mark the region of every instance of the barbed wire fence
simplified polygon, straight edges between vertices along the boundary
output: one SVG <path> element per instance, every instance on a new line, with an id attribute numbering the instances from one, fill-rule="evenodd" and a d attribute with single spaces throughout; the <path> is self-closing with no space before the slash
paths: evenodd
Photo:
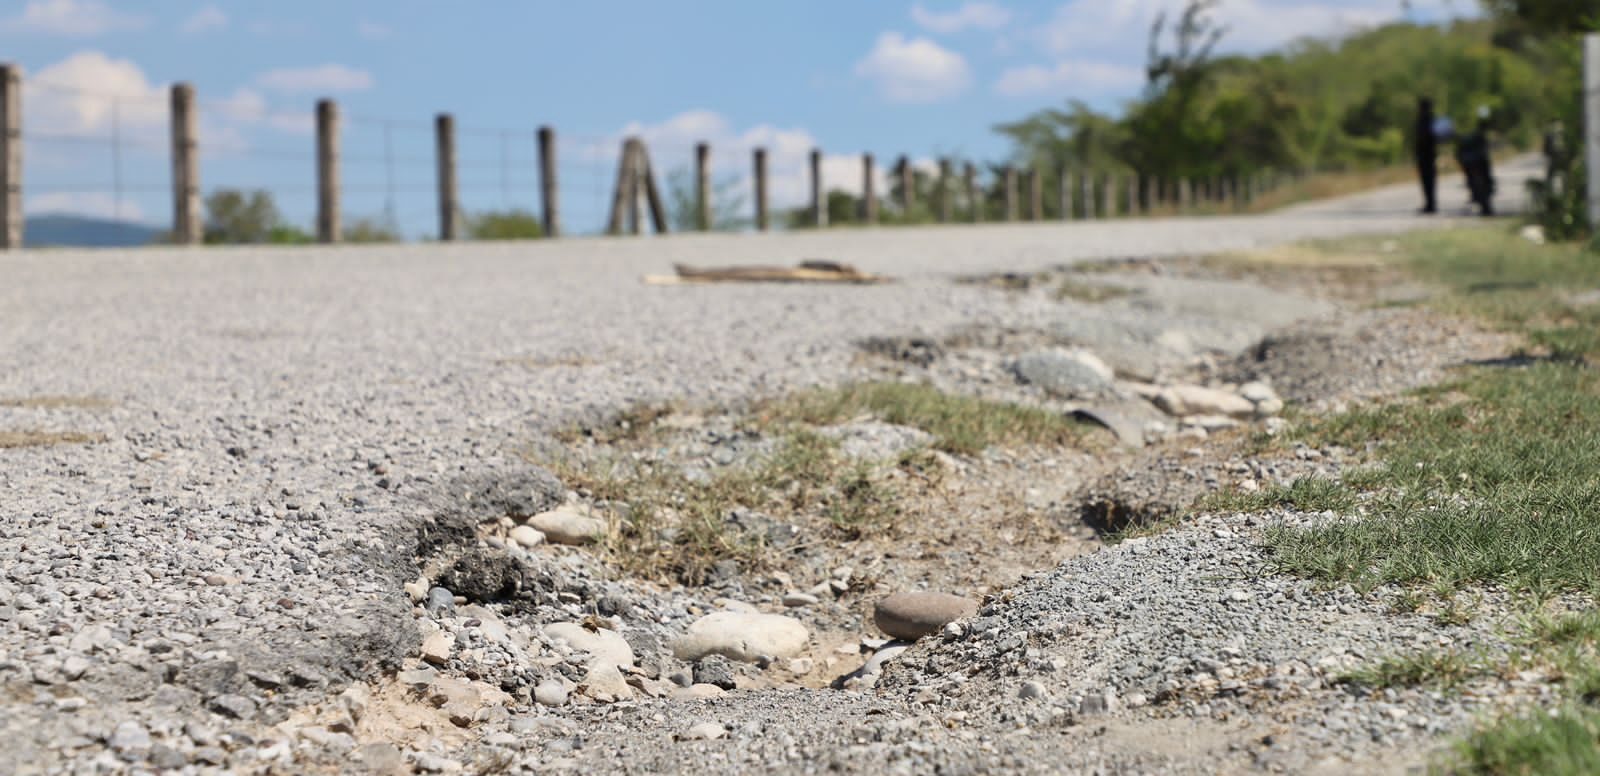
<path id="1" fill-rule="evenodd" d="M 423 240 L 537 236 L 525 226 L 537 223 L 546 237 L 711 229 L 763 229 L 869 223 L 1059 220 L 1238 210 L 1274 183 L 1264 176 L 1212 181 L 1159 181 L 1068 168 L 1017 169 L 965 159 L 827 155 L 792 137 L 724 139 L 714 144 L 668 136 L 566 134 L 547 127 L 497 127 L 458 122 L 446 113 L 423 119 L 343 113 L 329 100 L 319 110 L 271 106 L 254 93 L 199 98 L 188 85 L 129 94 L 23 78 L 19 68 L 0 64 L 0 249 L 24 245 L 24 216 L 59 212 L 92 215 L 115 221 L 168 226 L 158 240 L 188 244 L 205 240 L 211 194 L 230 192 L 270 199 L 278 229 L 250 239 L 274 242 Z M 477 229 L 487 215 L 513 216 L 525 229 L 507 234 Z M 848 213 L 832 205 L 830 191 L 850 194 Z M 659 223 L 648 203 L 667 211 Z"/>

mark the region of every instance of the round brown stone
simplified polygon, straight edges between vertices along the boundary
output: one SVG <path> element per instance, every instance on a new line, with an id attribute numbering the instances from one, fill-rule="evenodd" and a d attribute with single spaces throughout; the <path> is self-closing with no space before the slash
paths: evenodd
<path id="1" fill-rule="evenodd" d="M 914 640 L 938 632 L 948 623 L 975 614 L 977 610 L 977 603 L 964 597 L 938 592 L 903 592 L 891 595 L 879 601 L 875 607 L 874 620 L 879 629 L 889 636 L 900 639 Z"/>

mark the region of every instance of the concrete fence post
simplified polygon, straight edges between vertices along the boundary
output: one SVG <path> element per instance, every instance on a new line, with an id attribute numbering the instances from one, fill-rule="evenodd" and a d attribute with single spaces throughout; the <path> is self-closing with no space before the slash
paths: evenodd
<path id="1" fill-rule="evenodd" d="M 24 221 L 22 201 L 22 168 L 23 160 L 21 111 L 22 72 L 20 67 L 12 64 L 2 64 L 0 68 L 0 249 L 15 250 L 23 247 L 24 233 Z"/>
<path id="2" fill-rule="evenodd" d="M 758 231 L 767 231 L 769 227 L 769 221 L 767 189 L 767 153 L 766 148 L 754 148 L 752 155 L 754 186 L 755 225 Z"/>
<path id="3" fill-rule="evenodd" d="M 1600 32 L 1586 35 L 1584 43 L 1584 96 L 1585 114 L 1584 137 L 1587 171 L 1587 203 L 1589 223 L 1592 229 L 1600 230 Z"/>
<path id="4" fill-rule="evenodd" d="M 970 211 L 969 220 L 973 223 L 980 223 L 983 219 L 984 203 L 980 195 L 976 180 L 976 167 L 972 162 L 964 163 L 963 176 L 965 193 Z"/>
<path id="5" fill-rule="evenodd" d="M 938 208 L 938 219 L 941 224 L 951 222 L 953 209 L 953 183 L 951 179 L 951 161 L 947 158 L 941 158 L 938 163 L 938 182 L 937 186 Z"/>
<path id="6" fill-rule="evenodd" d="M 695 147 L 696 181 L 696 226 L 701 231 L 709 231 L 711 227 L 711 210 L 710 145 L 704 142 L 699 142 Z"/>
<path id="7" fill-rule="evenodd" d="M 179 83 L 172 86 L 170 92 L 170 121 L 172 152 L 172 178 L 174 205 L 172 240 L 177 245 L 195 245 L 202 242 L 202 228 L 200 208 L 200 192 L 197 147 L 197 118 L 195 108 L 195 90 L 191 84 Z"/>
<path id="8" fill-rule="evenodd" d="M 439 113 L 435 120 L 438 212 L 440 241 L 453 241 L 458 237 L 460 211 L 458 198 L 455 132 L 453 117 L 447 113 Z"/>
<path id="9" fill-rule="evenodd" d="M 538 140 L 543 231 L 547 237 L 560 237 L 558 170 L 556 151 L 555 132 L 551 126 L 541 126 L 538 131 Z"/>
<path id="10" fill-rule="evenodd" d="M 820 228 L 827 226 L 827 219 L 826 196 L 822 176 L 822 152 L 818 149 L 813 149 L 810 153 L 809 164 L 810 170 L 811 192 L 810 213 L 813 226 Z"/>
<path id="11" fill-rule="evenodd" d="M 1005 222 L 1015 222 L 1018 217 L 1018 188 L 1017 171 L 1012 166 L 1007 166 L 1003 173 L 1003 196 L 1004 218 Z"/>
<path id="12" fill-rule="evenodd" d="M 318 240 L 323 243 L 339 243 L 342 239 L 342 227 L 340 207 L 340 149 L 339 113 L 336 103 L 330 99 L 321 99 L 316 104 L 317 185 L 318 189 L 317 231 Z"/>
<path id="13" fill-rule="evenodd" d="M 863 171 L 863 179 L 862 216 L 863 222 L 869 225 L 877 225 L 879 217 L 879 213 L 875 179 L 875 161 L 872 153 L 864 153 L 862 157 Z"/>

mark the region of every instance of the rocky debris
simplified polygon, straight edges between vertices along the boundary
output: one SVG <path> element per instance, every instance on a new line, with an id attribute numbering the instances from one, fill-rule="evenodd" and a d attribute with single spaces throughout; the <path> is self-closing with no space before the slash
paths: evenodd
<path id="1" fill-rule="evenodd" d="M 589 627 L 581 623 L 562 622 L 545 625 L 544 632 L 547 637 L 564 642 L 574 650 L 589 653 L 589 667 L 605 664 L 621 667 L 634 665 L 635 657 L 632 648 L 621 634 L 607 628 Z"/>
<path id="2" fill-rule="evenodd" d="M 859 341 L 858 346 L 865 352 L 924 368 L 929 366 L 944 355 L 944 349 L 939 343 L 932 339 L 917 337 L 870 337 Z"/>
<path id="3" fill-rule="evenodd" d="M 1084 349 L 1065 349 L 1057 348 L 1024 354 L 1011 364 L 1011 370 L 1018 380 L 1025 384 L 1036 385 L 1052 396 L 1060 398 L 1082 398 L 1099 396 L 1112 392 L 1114 388 L 1114 371 L 1092 352 Z"/>
<path id="4" fill-rule="evenodd" d="M 693 683 L 713 685 L 725 690 L 735 689 L 736 685 L 733 666 L 727 658 L 720 655 L 712 654 L 694 661 L 692 668 Z"/>
<path id="5" fill-rule="evenodd" d="M 718 655 L 744 662 L 755 662 L 767 659 L 793 657 L 803 650 L 809 639 L 809 631 L 801 622 L 787 616 L 747 612 L 723 611 L 706 615 L 693 623 L 685 635 L 673 642 L 672 649 L 678 659 L 688 661 L 699 660 L 709 655 Z"/>
<path id="6" fill-rule="evenodd" d="M 839 440 L 839 451 L 852 460 L 872 461 L 891 460 L 904 453 L 929 445 L 935 437 L 921 429 L 869 420 L 838 426 L 825 427 L 819 430 L 822 435 Z"/>
<path id="7" fill-rule="evenodd" d="M 579 686 L 579 691 L 591 698 L 603 702 L 612 702 L 633 698 L 633 691 L 616 664 L 608 662 L 601 662 L 590 666 Z"/>
<path id="8" fill-rule="evenodd" d="M 874 607 L 874 622 L 880 630 L 891 637 L 913 641 L 937 633 L 949 623 L 973 615 L 978 609 L 977 603 L 964 597 L 939 592 L 918 591 L 896 593 L 879 600 Z"/>
<path id="9" fill-rule="evenodd" d="M 563 681 L 551 679 L 541 682 L 534 689 L 533 698 L 539 705 L 553 707 L 565 705 L 569 697 L 569 689 Z"/>
<path id="10" fill-rule="evenodd" d="M 566 505 L 561 507 L 529 517 L 526 525 L 542 533 L 545 538 L 554 543 L 576 545 L 592 543 L 607 532 L 607 525 L 605 521 L 585 508 L 573 505 Z"/>
<path id="11" fill-rule="evenodd" d="M 701 722 L 690 727 L 682 737 L 686 740 L 715 740 L 725 737 L 728 732 L 721 724 L 714 722 Z"/>
<path id="12" fill-rule="evenodd" d="M 1253 418 L 1256 412 L 1256 405 L 1249 400 L 1233 392 L 1203 386 L 1179 384 L 1152 389 L 1148 397 L 1159 408 L 1171 416 L 1218 416 L 1234 418 Z"/>
<path id="13" fill-rule="evenodd" d="M 508 536 L 513 542 L 522 547 L 531 549 L 543 543 L 546 535 L 530 525 L 519 525 L 510 529 Z"/>
<path id="14" fill-rule="evenodd" d="M 422 644 L 420 655 L 423 660 L 434 665 L 442 665 L 448 661 L 456 638 L 449 632 L 441 630 L 432 633 L 425 637 Z"/>

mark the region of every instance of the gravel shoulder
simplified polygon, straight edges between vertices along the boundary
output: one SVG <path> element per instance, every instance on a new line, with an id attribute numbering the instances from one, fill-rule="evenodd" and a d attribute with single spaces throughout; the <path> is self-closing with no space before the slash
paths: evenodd
<path id="1" fill-rule="evenodd" d="M 1305 714 L 1338 717 L 1343 691 L 1328 687 L 1318 661 L 1436 634 L 1364 611 L 1369 606 L 1264 576 L 1247 538 L 1255 524 L 1236 517 L 1084 556 L 1002 593 L 1015 579 L 987 578 L 989 630 L 915 647 L 871 693 L 808 689 L 786 677 L 714 700 L 645 699 L 542 710 L 514 699 L 545 677 L 582 685 L 589 675 L 542 632 L 553 619 L 599 616 L 623 626 L 646 679 L 659 683 L 681 666 L 662 656 L 652 678 L 644 664 L 720 596 L 774 609 L 778 592 L 735 580 L 719 591 L 688 591 L 619 578 L 575 549 L 488 553 L 470 529 L 509 514 L 535 514 L 571 497 L 523 458 L 533 441 L 644 402 L 724 407 L 809 386 L 888 376 L 906 369 L 857 348 L 866 335 L 1001 344 L 959 348 L 923 376 L 969 393 L 1069 409 L 996 369 L 1030 344 L 1125 336 L 1125 320 L 1169 321 L 1136 331 L 1137 343 L 1174 363 L 1142 361 L 1155 377 L 1203 354 L 1220 368 L 1267 333 L 1336 309 L 1274 292 L 1257 318 L 1194 303 L 1242 288 L 1242 281 L 1148 279 L 1137 299 L 1089 304 L 954 282 L 956 275 L 1044 271 L 1089 259 L 1166 257 L 1273 245 L 1292 240 L 1435 227 L 1441 222 L 1332 210 L 1275 217 L 570 242 L 555 244 L 17 254 L 0 257 L 8 282 L 0 294 L 0 429 L 80 436 L 0 449 L 0 703 L 9 744 L 0 762 L 16 773 L 189 769 L 199 772 L 336 771 L 353 758 L 385 772 L 627 763 L 629 770 L 909 770 L 1194 770 L 1277 765 L 1232 745 L 1273 722 L 1237 710 L 1256 690 L 1157 712 L 1113 701 L 1099 722 L 1092 693 L 1158 697 L 1163 676 L 1231 681 L 1196 659 L 1242 661 L 1234 679 L 1291 664 L 1287 686 L 1310 688 Z M 637 278 L 675 263 L 788 262 L 813 256 L 846 261 L 899 279 L 883 287 L 644 287 Z M 1422 713 L 1430 698 L 1399 698 L 1378 736 L 1366 703 L 1323 741 L 1289 747 L 1282 768 L 1314 765 L 1323 757 L 1369 760 L 1461 718 L 1459 709 Z M 1123 665 L 1160 635 L 1126 629 L 1086 591 L 1135 591 L 1157 577 L 1174 596 L 1142 623 L 1165 633 L 1161 653 L 1191 661 L 1136 675 Z M 517 588 L 515 597 L 451 602 L 454 613 L 424 612 L 403 590 L 422 570 L 439 579 L 458 567 Z M 1053 658 L 1068 661 L 1071 677 L 1021 706 L 1013 683 Z M 1272 641 L 1301 625 L 1366 636 L 1344 642 Z M 675 742 L 701 715 L 735 733 L 730 740 Z M 447 630 L 461 647 L 431 667 L 417 661 L 429 638 Z M 1247 602 L 1215 600 L 1216 578 L 1243 584 Z M 1071 513 L 1062 493 L 1029 508 L 1056 516 Z M 1204 752 L 1148 745 L 1154 729 Z M 1228 645 L 1253 622 L 1263 636 L 1247 650 Z M 1221 610 L 1226 618 L 1185 626 L 1186 637 L 1167 624 Z M 1291 616 L 1268 604 L 1281 594 L 1302 603 Z M 1162 333 L 1177 329 L 1203 333 L 1176 344 Z M 1085 462 L 1071 483 L 1106 473 Z M 1458 638 L 1491 644 L 1492 634 L 1472 632 Z"/>

